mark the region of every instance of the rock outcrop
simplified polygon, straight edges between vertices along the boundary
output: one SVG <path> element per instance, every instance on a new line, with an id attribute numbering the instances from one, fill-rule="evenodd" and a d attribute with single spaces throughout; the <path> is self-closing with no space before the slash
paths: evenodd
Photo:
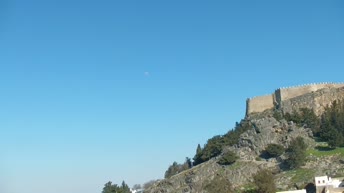
<path id="1" fill-rule="evenodd" d="M 241 134 L 238 144 L 227 148 L 233 151 L 237 152 L 241 159 L 247 161 L 254 160 L 261 154 L 268 144 L 280 144 L 287 148 L 291 140 L 299 136 L 304 138 L 309 147 L 313 147 L 315 143 L 313 139 L 311 138 L 313 134 L 310 128 L 298 127 L 294 122 L 288 122 L 284 120 L 278 121 L 271 116 L 267 117 L 249 120 L 253 126 L 251 129 Z"/>

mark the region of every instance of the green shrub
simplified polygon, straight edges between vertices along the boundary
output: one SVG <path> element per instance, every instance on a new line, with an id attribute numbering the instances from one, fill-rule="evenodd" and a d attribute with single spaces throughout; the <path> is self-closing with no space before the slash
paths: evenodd
<path id="1" fill-rule="evenodd" d="M 182 164 L 178 164 L 177 162 L 173 162 L 173 164 L 169 166 L 165 173 L 165 178 L 168 178 L 172 176 L 188 169 L 192 167 L 191 161 L 190 158 L 186 157 L 186 161 Z"/>
<path id="2" fill-rule="evenodd" d="M 200 145 L 198 145 L 196 150 L 196 154 L 193 159 L 194 160 L 193 165 L 195 166 L 209 160 L 210 159 L 219 155 L 222 153 L 223 147 L 227 146 L 231 146 L 237 143 L 240 138 L 240 135 L 251 128 L 252 128 L 252 126 L 249 121 L 245 120 L 241 120 L 241 122 L 236 124 L 235 128 L 229 131 L 224 135 L 218 135 L 213 137 L 207 141 L 207 142 L 202 149 Z"/>
<path id="3" fill-rule="evenodd" d="M 270 158 L 273 157 L 278 157 L 284 153 L 285 151 L 284 147 L 282 145 L 276 144 L 268 144 L 267 148 L 265 150 L 266 155 Z"/>
<path id="4" fill-rule="evenodd" d="M 229 151 L 225 153 L 220 159 L 217 163 L 221 165 L 228 165 L 232 164 L 238 159 L 237 155 L 233 152 L 231 151 Z"/>
<path id="5" fill-rule="evenodd" d="M 263 169 L 265 170 L 260 170 L 258 173 L 253 176 L 255 187 L 256 185 L 256 193 L 275 193 L 276 191 L 276 187 L 274 181 L 274 177 L 271 171 L 267 170 Z"/>
<path id="6" fill-rule="evenodd" d="M 209 193 L 234 193 L 234 191 L 232 187 L 232 185 L 229 180 L 225 177 L 221 175 L 217 174 L 213 179 L 214 180 L 209 181 L 203 188 L 205 190 Z"/>
<path id="7" fill-rule="evenodd" d="M 293 111 L 293 113 L 292 114 L 288 113 L 285 114 L 284 117 L 287 121 L 292 121 L 299 125 L 300 126 L 306 125 L 306 127 L 311 128 L 314 135 L 319 135 L 320 129 L 320 119 L 315 113 L 312 109 L 306 108 L 300 108 L 299 111 Z"/>
<path id="8" fill-rule="evenodd" d="M 337 147 L 344 146 L 344 100 L 341 100 L 337 101 L 333 101 L 331 106 L 330 107 L 326 107 L 324 112 L 321 117 L 320 136 L 323 140 L 327 141 L 330 147 Z"/>
<path id="9" fill-rule="evenodd" d="M 289 156 L 286 162 L 290 169 L 293 169 L 298 168 L 304 164 L 306 160 L 306 152 L 307 146 L 302 137 L 298 137 L 294 139 L 293 139 L 290 144 L 287 150 L 289 152 Z"/>
<path id="10" fill-rule="evenodd" d="M 274 109 L 273 116 L 277 121 L 279 121 L 283 119 L 283 113 L 281 111 L 275 110 Z"/>

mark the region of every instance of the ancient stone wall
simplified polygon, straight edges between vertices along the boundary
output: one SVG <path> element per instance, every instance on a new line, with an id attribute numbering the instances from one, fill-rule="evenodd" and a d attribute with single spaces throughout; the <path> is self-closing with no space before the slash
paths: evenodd
<path id="1" fill-rule="evenodd" d="M 255 112 L 261 112 L 267 109 L 273 108 L 274 106 L 274 96 L 272 95 L 267 95 L 263 96 L 260 96 L 248 99 L 247 98 L 247 102 L 246 113 L 249 114 Z"/>
<path id="2" fill-rule="evenodd" d="M 295 98 L 296 97 L 317 91 L 321 89 L 328 88 L 337 88 L 344 87 L 344 83 L 317 83 L 319 84 L 314 84 L 302 85 L 293 87 L 281 88 L 277 89 L 273 94 L 269 95 L 261 96 L 248 99 L 247 100 L 246 111 L 246 115 L 248 115 L 255 112 L 262 112 L 265 110 L 273 108 L 281 108 L 283 101 L 284 101 Z M 330 98 L 334 99 L 333 98 L 337 99 L 340 97 L 330 97 Z M 320 102 L 323 100 L 319 99 L 319 100 L 321 100 L 316 102 Z M 326 106 L 329 102 L 325 102 Z M 317 104 L 312 104 L 315 105 Z"/>
<path id="3" fill-rule="evenodd" d="M 322 89 L 321 89 L 316 92 L 307 93 L 301 96 L 299 96 L 289 99 L 285 100 L 281 102 L 281 107 L 280 109 L 285 113 L 293 113 L 293 111 L 297 111 L 301 108 L 308 108 L 312 109 L 315 113 L 315 114 L 320 115 L 324 112 L 326 106 L 330 106 L 334 100 L 342 100 L 344 97 L 344 88 L 326 87 Z"/>
<path id="4" fill-rule="evenodd" d="M 309 93 L 325 88 L 336 88 L 343 87 L 344 85 L 344 84 L 326 83 L 321 83 L 317 84 L 312 84 L 297 86 L 293 87 L 283 88 L 276 90 L 275 93 L 277 92 L 276 96 L 280 96 L 277 99 L 278 104 L 279 103 L 282 101 L 289 99 Z"/>

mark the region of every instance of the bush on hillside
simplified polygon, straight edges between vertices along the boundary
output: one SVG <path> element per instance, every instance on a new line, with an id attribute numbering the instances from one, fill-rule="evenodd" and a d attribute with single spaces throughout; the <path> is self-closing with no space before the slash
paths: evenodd
<path id="1" fill-rule="evenodd" d="M 276 187 L 274 181 L 274 177 L 270 170 L 263 169 L 265 170 L 261 170 L 254 175 L 253 177 L 255 186 L 256 186 L 256 190 L 253 192 L 260 193 L 275 193 L 276 191 Z"/>
<path id="2" fill-rule="evenodd" d="M 325 110 L 321 118 L 320 136 L 323 140 L 327 141 L 330 147 L 337 147 L 344 146 L 344 100 L 339 100 L 341 101 L 334 101 L 330 107 L 325 108 Z"/>
<path id="3" fill-rule="evenodd" d="M 110 180 L 109 182 L 105 184 L 103 189 L 102 192 L 103 193 L 118 193 L 116 192 L 125 193 L 131 193 L 129 186 L 123 181 L 121 185 L 121 186 L 116 185 L 118 184 L 112 184 L 112 183 Z"/>
<path id="4" fill-rule="evenodd" d="M 288 113 L 285 114 L 284 117 L 287 121 L 292 121 L 301 126 L 305 125 L 306 127 L 311 128 L 314 135 L 318 135 L 320 130 L 320 120 L 319 118 L 312 109 L 306 108 L 300 108 L 299 111 L 293 111 L 293 113 L 292 114 Z"/>
<path id="5" fill-rule="evenodd" d="M 282 120 L 283 118 L 283 113 L 280 111 L 276 109 L 273 111 L 273 117 L 278 121 Z"/>
<path id="6" fill-rule="evenodd" d="M 296 123 L 301 126 L 305 125 L 307 127 L 311 128 L 314 136 L 320 137 L 320 138 L 328 143 L 330 147 L 339 147 L 344 146 L 344 100 L 334 100 L 331 105 L 326 107 L 323 113 L 320 118 L 315 114 L 313 110 L 306 108 L 300 108 L 299 111 L 295 111 L 292 113 L 286 113 L 283 117 L 288 121 L 292 121 Z"/>
<path id="7" fill-rule="evenodd" d="M 290 169 L 293 169 L 298 168 L 304 164 L 306 160 L 306 152 L 307 146 L 302 137 L 298 137 L 294 139 L 293 139 L 290 144 L 287 150 L 287 151 L 289 154 L 288 158 L 286 161 L 287 164 Z"/>
<path id="8" fill-rule="evenodd" d="M 284 147 L 282 145 L 276 144 L 268 144 L 268 145 L 264 152 L 268 158 L 278 157 L 284 153 L 285 151 Z"/>
<path id="9" fill-rule="evenodd" d="M 212 180 L 207 183 L 206 184 L 203 188 L 205 190 L 209 193 L 234 193 L 234 188 L 233 190 L 231 182 L 224 176 L 219 175 L 221 174 L 216 174 L 216 175 Z"/>
<path id="10" fill-rule="evenodd" d="M 215 136 L 207 141 L 207 142 L 202 149 L 200 145 L 197 146 L 196 154 L 193 159 L 194 161 L 193 165 L 197 165 L 209 160 L 210 159 L 219 155 L 222 153 L 223 147 L 227 146 L 231 146 L 237 143 L 240 137 L 240 135 L 246 131 L 251 128 L 251 124 L 247 121 L 243 119 L 240 123 L 236 123 L 236 124 L 235 128 L 231 130 L 227 133 L 224 135 L 219 135 Z"/>
<path id="11" fill-rule="evenodd" d="M 173 164 L 169 166 L 169 167 L 165 173 L 165 178 L 168 178 L 183 171 L 188 169 L 192 167 L 191 161 L 190 158 L 187 157 L 185 162 L 182 164 L 178 164 L 177 162 L 173 162 Z"/>
<path id="12" fill-rule="evenodd" d="M 238 157 L 234 152 L 230 151 L 229 151 L 225 153 L 224 154 L 217 163 L 221 165 L 229 165 L 234 163 L 238 158 Z"/>

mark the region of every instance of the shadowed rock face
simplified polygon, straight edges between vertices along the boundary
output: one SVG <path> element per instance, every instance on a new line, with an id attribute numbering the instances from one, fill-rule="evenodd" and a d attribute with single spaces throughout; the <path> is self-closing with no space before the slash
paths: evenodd
<path id="1" fill-rule="evenodd" d="M 257 159 L 265 149 L 267 145 L 273 143 L 282 145 L 287 148 L 291 140 L 299 136 L 303 137 L 309 147 L 315 147 L 315 142 L 312 136 L 312 132 L 310 128 L 300 127 L 292 122 L 288 122 L 283 119 L 278 122 L 272 115 L 272 110 L 267 110 L 263 112 L 250 115 L 246 119 L 253 126 L 248 130 L 241 134 L 237 144 L 225 147 L 223 151 L 231 150 L 237 154 L 240 159 L 233 164 L 228 166 L 222 166 L 217 163 L 218 158 L 214 158 L 206 162 L 166 179 L 157 182 L 144 192 L 147 193 L 206 193 L 205 186 L 218 175 L 229 180 L 234 188 L 239 188 L 252 182 L 252 177 L 259 169 L 266 168 L 273 170 L 275 174 L 275 181 L 278 188 L 285 190 L 292 188 L 296 186 L 304 188 L 307 184 L 313 182 L 313 174 L 321 175 L 327 172 L 335 173 L 339 170 L 343 170 L 344 166 L 341 162 L 342 158 L 334 156 L 320 158 L 312 156 L 307 157 L 308 161 L 303 169 L 311 173 L 304 178 L 295 180 L 292 173 L 288 173 L 281 170 L 282 163 L 286 159 L 283 155 L 277 158 L 265 159 Z M 284 101 L 281 109 L 285 112 L 291 112 L 303 107 L 313 108 L 318 114 L 322 112 L 324 107 L 329 104 L 334 100 L 339 99 L 344 95 L 344 90 L 335 88 L 326 88 Z"/>

